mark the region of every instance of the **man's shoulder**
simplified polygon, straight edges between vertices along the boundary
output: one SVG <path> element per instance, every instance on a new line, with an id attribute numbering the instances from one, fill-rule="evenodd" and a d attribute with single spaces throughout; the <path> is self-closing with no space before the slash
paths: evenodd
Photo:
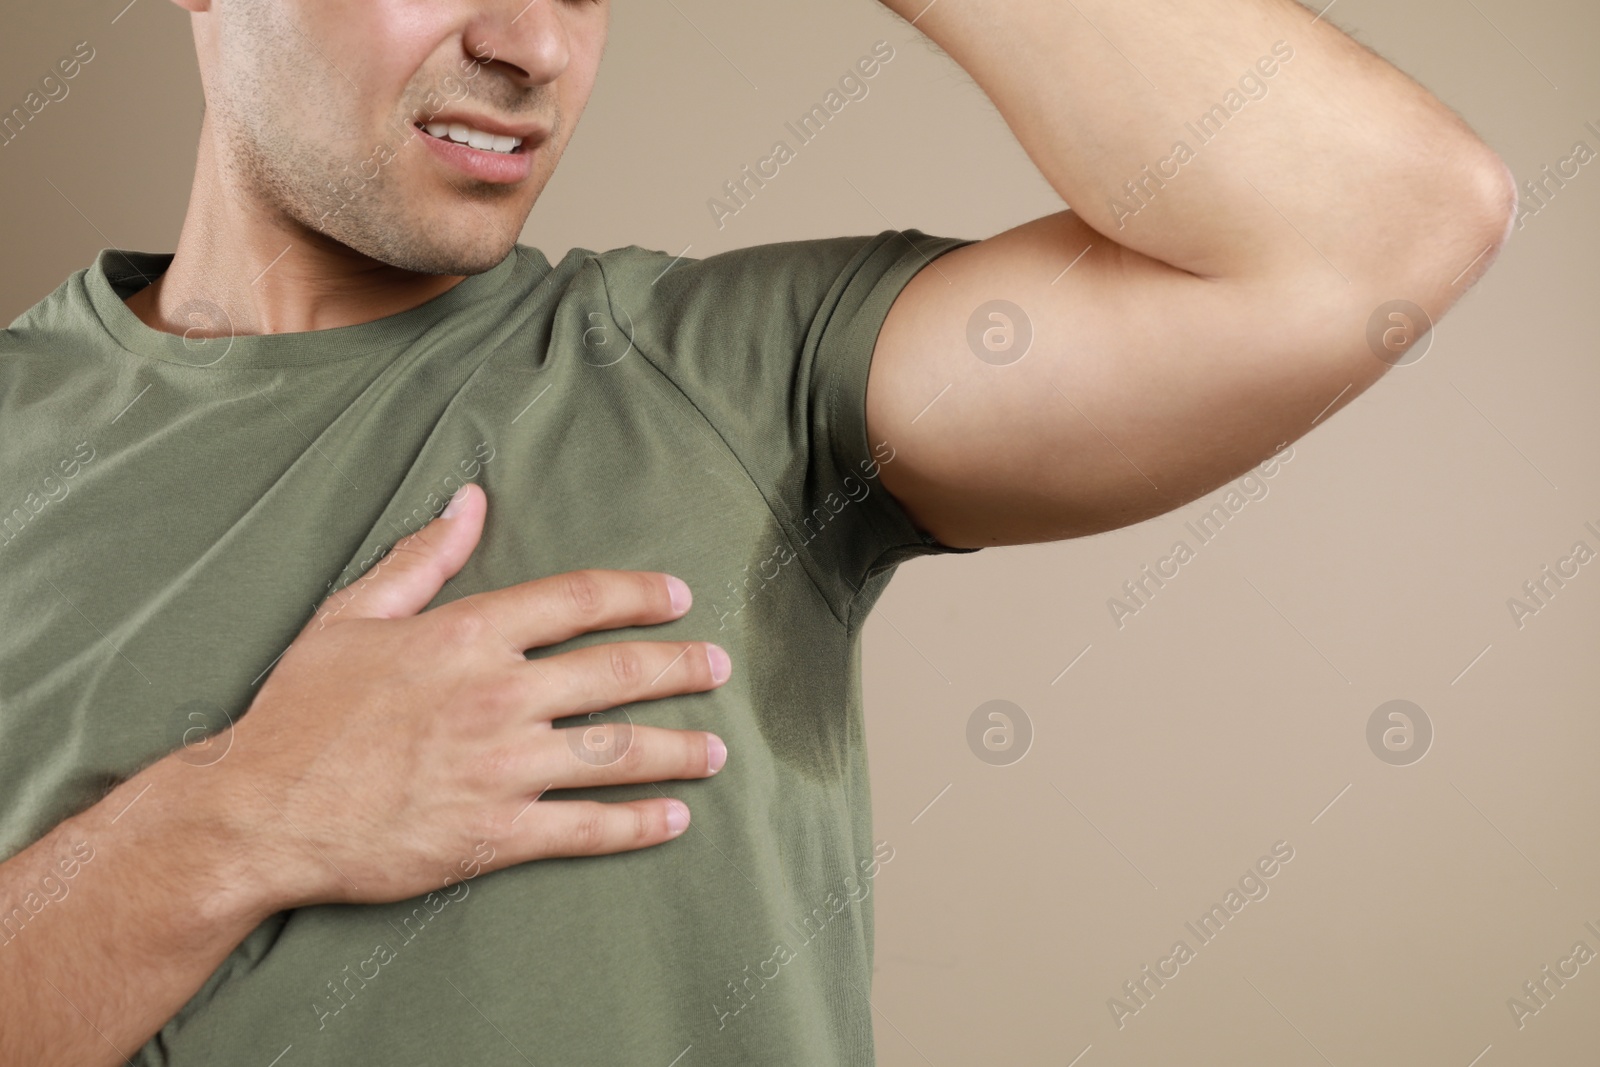
<path id="1" fill-rule="evenodd" d="M 871 285 L 909 259 L 919 266 L 956 239 L 931 236 L 915 229 L 785 240 L 749 245 L 695 257 L 692 243 L 677 252 L 633 244 L 600 251 L 573 248 L 563 263 L 574 282 L 586 275 L 603 289 L 614 317 L 675 327 L 702 322 L 723 327 L 768 326 L 783 323 L 804 327 L 851 286 Z"/>
<path id="2" fill-rule="evenodd" d="M 877 233 L 791 239 L 738 247 L 700 256 L 693 255 L 692 242 L 677 252 L 633 244 L 597 252 L 578 248 L 569 253 L 585 261 L 592 260 L 609 288 L 617 292 L 636 291 L 645 296 L 668 292 L 680 297 L 697 288 L 713 295 L 767 292 L 801 283 L 831 282 L 868 249 L 895 239 L 901 231 L 888 230 Z"/>
<path id="3" fill-rule="evenodd" d="M 898 231 L 886 230 L 876 234 L 855 234 L 796 238 L 735 247 L 703 255 L 690 256 L 695 244 L 690 242 L 677 252 L 634 243 L 597 251 L 586 248 L 573 248 L 568 254 L 587 259 L 594 258 L 605 264 L 640 262 L 676 263 L 682 265 L 717 265 L 753 260 L 795 261 L 836 253 L 845 248 L 855 248 Z"/>
<path id="4" fill-rule="evenodd" d="M 11 358 L 32 354 L 47 355 L 73 343 L 75 338 L 81 338 L 86 328 L 91 325 L 92 306 L 88 297 L 85 280 L 90 268 L 80 268 L 65 279 L 53 290 L 14 319 L 9 326 L 0 331 L 0 356 Z"/>

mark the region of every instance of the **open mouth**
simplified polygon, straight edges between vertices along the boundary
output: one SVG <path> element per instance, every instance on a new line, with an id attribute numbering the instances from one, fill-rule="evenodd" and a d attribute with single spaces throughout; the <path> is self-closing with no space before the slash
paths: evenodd
<path id="1" fill-rule="evenodd" d="M 450 142 L 483 151 L 506 155 L 520 154 L 523 143 L 522 137 L 497 134 L 479 130 L 465 124 L 456 122 L 449 123 L 432 122 L 415 124 L 418 129 L 439 140 Z"/>

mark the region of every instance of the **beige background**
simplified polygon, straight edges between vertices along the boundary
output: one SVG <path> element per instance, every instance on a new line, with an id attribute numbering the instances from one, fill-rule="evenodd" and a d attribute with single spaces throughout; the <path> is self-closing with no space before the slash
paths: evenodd
<path id="1" fill-rule="evenodd" d="M 865 628 L 866 685 L 878 833 L 896 852 L 878 878 L 877 1029 L 881 1064 L 975 1064 L 1573 1065 L 1600 1062 L 1600 960 L 1590 964 L 1519 1031 L 1505 1002 L 1581 939 L 1600 952 L 1600 853 L 1597 715 L 1600 562 L 1590 564 L 1519 630 L 1506 600 L 1581 539 L 1600 550 L 1600 495 L 1595 298 L 1600 271 L 1600 163 L 1590 164 L 1514 236 L 1500 263 L 1439 328 L 1431 351 L 1306 436 L 1256 500 L 1119 631 L 1105 602 L 1165 552 L 1206 502 L 1110 535 L 907 564 Z M 700 256 L 741 244 L 914 226 L 931 233 L 983 237 L 1061 206 L 969 77 L 869 0 L 624 2 L 590 110 L 523 236 L 549 254 L 634 243 Z M 0 108 L 7 110 L 80 39 L 98 54 L 16 142 L 0 149 L 0 204 L 6 235 L 0 321 L 8 321 L 107 246 L 170 250 L 186 198 L 201 100 L 183 16 L 163 0 L 55 0 L 8 10 L 0 72 Z M 1583 141 L 1600 150 L 1599 17 L 1591 0 L 1344 0 L 1329 15 L 1458 109 L 1526 180 Z M 719 233 L 704 203 L 882 37 L 897 54 L 856 102 Z M 1170 946 L 1257 858 L 1282 839 L 1296 851 L 1269 887 L 1119 1031 L 1106 1001 Z M 1379 761 L 1364 737 L 1373 709 L 1396 697 L 1417 702 L 1437 731 L 1426 758 L 1403 768 Z M 1025 759 L 1002 768 L 979 761 L 966 743 L 968 716 L 991 698 L 1017 702 L 1036 732 Z"/>

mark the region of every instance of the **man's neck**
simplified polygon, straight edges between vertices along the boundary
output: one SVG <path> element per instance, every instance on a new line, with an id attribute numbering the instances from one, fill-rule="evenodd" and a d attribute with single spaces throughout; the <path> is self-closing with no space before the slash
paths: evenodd
<path id="1" fill-rule="evenodd" d="M 261 205 L 231 181 L 210 149 L 209 130 L 201 138 L 194 183 L 175 255 L 167 271 L 151 285 L 127 298 L 127 305 L 146 325 L 164 332 L 197 336 L 250 335 L 313 331 L 364 323 L 412 308 L 456 286 L 463 276 L 420 274 L 378 262 Z"/>

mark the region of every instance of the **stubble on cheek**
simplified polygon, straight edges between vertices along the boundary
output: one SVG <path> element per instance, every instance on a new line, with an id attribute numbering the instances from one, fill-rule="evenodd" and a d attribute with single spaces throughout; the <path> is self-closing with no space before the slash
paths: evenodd
<path id="1" fill-rule="evenodd" d="M 474 274 L 493 267 L 509 253 L 527 213 L 509 209 L 528 196 L 527 186 L 511 189 L 451 178 L 435 161 L 414 125 L 464 100 L 479 98 L 487 109 L 513 112 L 528 99 L 477 69 L 473 78 L 432 70 L 421 72 L 387 105 L 346 78 L 324 55 L 305 45 L 303 30 L 283 23 L 293 15 L 263 3 L 234 23 L 222 61 L 227 71 L 226 91 L 214 105 L 226 166 L 237 192 L 254 204 L 385 264 L 429 274 Z"/>

